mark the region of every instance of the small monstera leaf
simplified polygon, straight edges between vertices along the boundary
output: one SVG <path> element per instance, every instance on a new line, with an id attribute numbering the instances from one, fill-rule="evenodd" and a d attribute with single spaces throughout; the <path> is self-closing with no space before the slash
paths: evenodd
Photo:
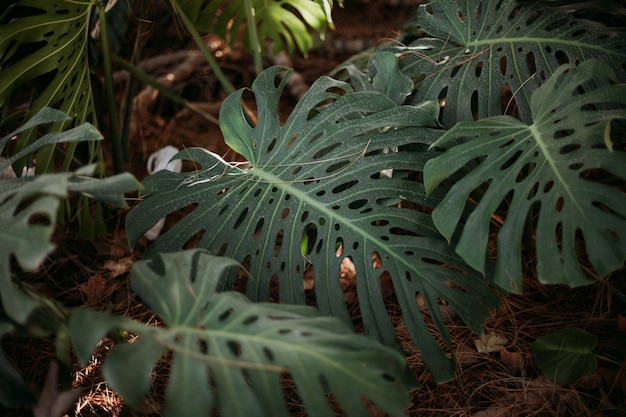
<path id="1" fill-rule="evenodd" d="M 396 52 L 404 54 L 404 70 L 407 75 L 425 77 L 416 94 L 416 102 L 435 99 L 446 100 L 441 123 L 448 129 L 458 122 L 505 114 L 513 114 L 528 124 L 531 118 L 530 99 L 531 93 L 552 74 L 559 65 L 567 62 L 578 63 L 590 58 L 600 58 L 608 62 L 621 79 L 625 77 L 626 47 L 624 37 L 555 9 L 547 7 L 544 2 L 519 2 L 515 0 L 442 0 L 420 6 L 417 21 L 423 30 L 432 37 L 417 40 L 406 48 L 394 48 Z"/>
<path id="2" fill-rule="evenodd" d="M 54 248 L 50 238 L 54 230 L 60 202 L 67 197 L 69 190 L 87 195 L 91 198 L 125 208 L 124 192 L 136 190 L 140 184 L 128 173 L 104 179 L 94 179 L 85 176 L 93 174 L 95 166 L 88 166 L 75 173 L 48 174 L 44 175 L 0 180 L 0 298 L 3 311 L 16 323 L 28 326 L 31 331 L 36 331 L 39 324 L 29 322 L 35 310 L 42 306 L 41 302 L 15 286 L 11 276 L 11 256 L 14 256 L 19 266 L 28 271 L 34 271 Z M 12 157 L 0 164 L 0 173 L 10 168 L 13 161 L 28 152 L 35 151 L 43 146 L 61 143 L 92 142 L 102 140 L 101 134 L 91 124 L 83 124 L 67 131 L 48 133 L 20 152 L 16 152 Z M 61 122 L 68 119 L 66 115 L 56 109 L 44 108 L 22 126 L 13 132 L 0 139 L 0 153 L 4 148 L 9 140 L 21 132 L 52 123 Z M 41 329 L 45 334 L 47 329 Z"/>
<path id="3" fill-rule="evenodd" d="M 368 72 L 364 73 L 359 70 L 355 64 L 347 64 L 345 68 L 349 74 L 356 91 L 379 91 L 383 93 L 393 100 L 396 104 L 400 105 L 404 103 L 407 97 L 413 90 L 414 85 L 412 80 L 401 71 L 397 57 L 391 51 L 376 51 L 372 56 L 368 63 Z"/>
<path id="4" fill-rule="evenodd" d="M 311 34 L 309 28 L 322 35 L 327 27 L 333 27 L 331 12 L 333 0 L 276 0 L 272 1 L 256 0 L 251 0 L 253 15 L 257 25 L 258 37 L 261 42 L 272 41 L 272 53 L 276 55 L 279 51 L 286 50 L 291 56 L 296 48 L 305 55 L 314 45 L 314 39 Z M 199 29 L 207 32 L 216 34 L 227 40 L 232 46 L 239 38 L 239 33 L 242 25 L 246 23 L 246 0 L 215 1 L 195 0 L 184 0 L 180 2 L 185 12 Z"/>
<path id="5" fill-rule="evenodd" d="M 530 348 L 533 353 L 537 365 L 545 375 L 557 383 L 571 383 L 594 372 L 597 367 L 597 358 L 592 352 L 597 346 L 598 340 L 596 336 L 577 327 L 562 329 L 541 337 L 531 344 Z"/>
<path id="6" fill-rule="evenodd" d="M 91 10 L 95 4 L 94 0 L 61 0 L 57 1 L 39 0 L 17 0 L 8 6 L 0 22 L 0 109 L 7 112 L 12 94 L 18 88 L 32 81 L 35 88 L 34 100 L 26 117 L 28 119 L 44 107 L 53 107 L 71 116 L 69 120 L 60 121 L 50 127 L 50 131 L 62 131 L 71 125 L 77 126 L 85 122 L 95 122 L 95 110 L 93 102 L 88 57 L 89 26 Z M 51 171 L 52 146 L 41 148 L 37 155 L 38 172 Z M 31 131 L 17 138 L 16 151 L 23 149 L 36 140 L 36 132 Z M 73 151 L 67 151 L 67 165 L 73 156 Z"/>
<path id="7" fill-rule="evenodd" d="M 528 225 L 535 229 L 537 276 L 542 283 L 578 285 L 589 283 L 581 268 L 584 263 L 583 254 L 577 252 L 577 243 L 582 236 L 587 259 L 598 276 L 603 277 L 623 264 L 626 254 L 626 193 L 602 181 L 612 176 L 622 183 L 626 178 L 626 161 L 623 149 L 612 149 L 610 134 L 611 120 L 626 117 L 626 85 L 609 83 L 616 76 L 605 62 L 590 59 L 577 66 L 565 64 L 533 94 L 531 101 L 533 124 L 527 125 L 509 116 L 498 116 L 477 121 L 459 123 L 431 146 L 453 146 L 440 156 L 427 162 L 425 170 L 425 183 L 428 190 L 432 190 L 449 176 L 465 167 L 471 167 L 449 190 L 446 198 L 431 213 L 436 226 L 450 240 L 458 226 L 462 228 L 456 250 L 470 265 L 483 272 L 492 216 L 503 203 L 507 210 L 503 224 L 498 232 L 495 280 L 502 288 L 517 292 L 522 291 L 522 242 L 524 229 Z M 462 221 L 463 211 L 471 194 L 478 201 L 467 218 Z"/>
<path id="8" fill-rule="evenodd" d="M 171 351 L 171 367 L 165 395 L 165 416 L 191 416 L 210 415 L 218 407 L 221 415 L 234 416 L 290 416 L 283 388 L 287 374 L 293 381 L 309 415 L 334 415 L 326 395 L 331 391 L 346 415 L 368 416 L 362 400 L 366 398 L 390 416 L 401 416 L 408 403 L 408 394 L 402 381 L 405 360 L 401 354 L 365 336 L 355 334 L 339 319 L 320 316 L 313 307 L 281 305 L 264 303 L 254 304 L 237 292 L 217 292 L 228 268 L 238 265 L 231 259 L 213 256 L 202 250 L 190 250 L 172 254 L 163 254 L 151 261 L 141 261 L 134 265 L 131 274 L 131 285 L 136 294 L 165 322 L 163 327 L 150 327 L 108 314 L 85 310 L 75 312 L 70 321 L 70 329 L 80 360 L 87 362 L 97 342 L 109 332 L 122 329 L 139 336 L 134 342 L 117 346 L 104 362 L 103 371 L 108 384 L 122 395 L 134 407 L 139 406 L 151 384 L 151 373 L 156 363 L 166 351 Z"/>
<path id="9" fill-rule="evenodd" d="M 242 89 L 228 97 L 222 105 L 220 124 L 228 145 L 249 160 L 246 165 L 226 163 L 218 156 L 203 149 L 189 149 L 178 154 L 177 158 L 189 158 L 199 167 L 196 171 L 179 173 L 160 171 L 144 179 L 146 198 L 128 214 L 127 231 L 131 245 L 163 217 L 182 209 L 192 209 L 148 248 L 148 255 L 178 250 L 191 242 L 214 253 L 229 256 L 243 263 L 253 277 L 247 282 L 247 295 L 254 301 L 269 300 L 271 286 L 278 284 L 278 299 L 280 303 L 305 304 L 305 270 L 312 268 L 317 305 L 323 313 L 350 320 L 339 277 L 342 257 L 350 257 L 356 268 L 356 283 L 361 314 L 368 334 L 389 344 L 396 343 L 395 331 L 387 312 L 381 280 L 390 275 L 412 338 L 421 349 L 426 363 L 439 380 L 453 379 L 454 370 L 431 333 L 416 300 L 417 293 L 424 297 L 429 314 L 445 341 L 450 342 L 438 304 L 441 298 L 446 299 L 473 330 L 481 332 L 481 324 L 497 301 L 479 274 L 468 275 L 458 272 L 467 268 L 435 229 L 428 214 L 406 206 L 414 203 L 426 207 L 438 201 L 436 194 L 426 201 L 423 186 L 416 180 L 429 156 L 420 142 L 431 143 L 440 133 L 428 127 L 436 124 L 437 106 L 431 102 L 421 106 L 398 106 L 384 94 L 376 91 L 354 92 L 348 84 L 325 77 L 320 78 L 300 101 L 284 124 L 279 123 L 278 102 L 287 79 L 282 68 L 274 67 L 263 72 L 251 87 L 257 102 L 258 118 L 256 125 L 251 124 L 241 106 Z M 402 149 L 397 153 L 383 153 L 384 148 L 409 145 L 419 149 Z M 384 170 L 393 170 L 393 175 L 381 175 Z"/>

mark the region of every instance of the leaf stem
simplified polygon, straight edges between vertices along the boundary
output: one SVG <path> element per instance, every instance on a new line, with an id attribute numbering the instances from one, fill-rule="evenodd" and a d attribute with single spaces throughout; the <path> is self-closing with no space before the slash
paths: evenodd
<path id="1" fill-rule="evenodd" d="M 106 97 L 110 127 L 110 134 L 112 150 L 113 168 L 115 174 L 119 174 L 123 172 L 124 168 L 124 151 L 121 140 L 117 110 L 115 99 L 113 76 L 112 69 L 111 54 L 106 19 L 105 6 L 102 1 L 97 2 L 101 32 L 103 63 L 103 68 L 105 81 Z"/>
<path id="2" fill-rule="evenodd" d="M 207 47 L 199 33 L 192 22 L 184 12 L 178 1 L 173 0 L 171 3 L 181 20 L 197 45 L 199 49 L 207 61 L 226 93 L 230 94 L 235 91 L 234 87 L 232 85 L 227 79 L 212 54 Z"/>
<path id="3" fill-rule="evenodd" d="M 261 46 L 258 35 L 255 17 L 255 9 L 252 0 L 244 0 L 244 5 L 246 17 L 246 23 L 248 35 L 249 37 L 250 47 L 253 56 L 255 68 L 257 76 L 263 71 L 262 55 Z"/>

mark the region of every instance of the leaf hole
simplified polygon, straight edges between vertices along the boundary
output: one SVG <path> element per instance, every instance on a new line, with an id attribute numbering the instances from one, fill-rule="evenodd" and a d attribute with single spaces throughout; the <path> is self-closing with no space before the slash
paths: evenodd
<path id="1" fill-rule="evenodd" d="M 262 350 L 268 361 L 273 362 L 274 362 L 274 355 L 272 351 L 269 348 L 265 347 L 264 346 Z"/>
<path id="2" fill-rule="evenodd" d="M 407 271 L 405 271 L 405 279 L 409 282 L 413 281 L 412 280 L 411 274 Z"/>
<path id="3" fill-rule="evenodd" d="M 276 257 L 279 255 L 282 245 L 284 234 L 284 233 L 283 229 L 281 229 L 277 232 L 274 244 L 273 253 L 274 257 Z"/>
<path id="4" fill-rule="evenodd" d="M 365 206 L 368 202 L 368 200 L 366 199 L 358 199 L 360 200 L 353 201 L 348 204 L 348 208 L 353 209 L 359 209 Z"/>
<path id="5" fill-rule="evenodd" d="M 206 341 L 203 339 L 199 339 L 198 342 L 198 346 L 199 350 L 201 353 L 206 355 L 208 352 L 208 347 Z"/>
<path id="6" fill-rule="evenodd" d="M 459 10 L 457 10 L 457 17 L 460 22 L 464 22 L 464 20 L 465 18 L 463 13 Z"/>
<path id="7" fill-rule="evenodd" d="M 536 166 L 534 162 L 528 162 L 530 163 L 526 163 L 522 169 L 520 169 L 516 178 L 516 183 L 519 183 L 525 180 L 534 170 Z"/>
<path id="8" fill-rule="evenodd" d="M 317 237 L 317 226 L 313 223 L 308 223 L 304 228 L 302 233 L 301 246 L 301 254 L 304 256 L 310 255 L 312 253 Z"/>
<path id="9" fill-rule="evenodd" d="M 287 218 L 289 216 L 290 212 L 290 208 L 289 207 L 285 207 L 287 208 L 284 208 L 281 214 L 280 218 L 283 219 Z"/>
<path id="10" fill-rule="evenodd" d="M 539 189 L 539 183 L 535 183 L 531 189 L 530 189 L 528 194 L 527 196 L 527 200 L 531 200 L 536 196 Z"/>
<path id="11" fill-rule="evenodd" d="M 287 150 L 289 148 L 295 143 L 299 136 L 299 133 L 296 133 L 288 142 L 286 146 Z"/>
<path id="12" fill-rule="evenodd" d="M 326 155 L 342 145 L 341 143 L 335 143 L 317 151 L 313 156 L 313 159 L 318 159 Z"/>
<path id="13" fill-rule="evenodd" d="M 565 202 L 563 197 L 559 197 L 556 202 L 555 207 L 556 212 L 559 213 L 562 211 Z"/>
<path id="14" fill-rule="evenodd" d="M 552 190 L 554 186 L 554 182 L 552 181 L 548 181 L 550 182 L 546 183 L 543 189 L 543 193 L 547 193 L 551 191 Z"/>
<path id="15" fill-rule="evenodd" d="M 450 74 L 450 78 L 454 78 L 458 73 L 461 70 L 462 66 L 463 65 L 456 65 L 452 70 Z"/>
<path id="16" fill-rule="evenodd" d="M 513 8 L 507 17 L 507 20 L 510 21 L 516 18 L 521 8 L 520 6 Z"/>
<path id="17" fill-rule="evenodd" d="M 353 180 L 346 182 L 339 185 L 335 187 L 331 190 L 333 194 L 336 194 L 344 192 L 358 184 L 358 180 Z"/>
<path id="18" fill-rule="evenodd" d="M 517 150 L 514 155 L 509 158 L 502 166 L 501 164 L 500 170 L 503 171 L 511 167 L 519 158 L 522 155 L 523 151 L 521 150 Z"/>
<path id="19" fill-rule="evenodd" d="M 583 168 L 584 164 L 579 162 L 579 163 L 570 164 L 568 168 L 572 170 L 577 171 Z"/>
<path id="20" fill-rule="evenodd" d="M 228 309 L 219 314 L 218 319 L 221 322 L 225 321 L 231 316 L 234 311 L 233 307 Z"/>
<path id="21" fill-rule="evenodd" d="M 227 346 L 230 351 L 234 356 L 239 357 L 241 356 L 241 346 L 238 342 L 232 341 L 228 341 L 227 344 Z"/>
<path id="22" fill-rule="evenodd" d="M 237 229 L 245 220 L 247 216 L 249 209 L 247 206 L 240 214 L 237 219 L 234 226 L 234 229 Z"/>
<path id="23" fill-rule="evenodd" d="M 476 64 L 475 73 L 476 77 L 479 78 L 482 72 L 483 66 L 483 62 L 481 61 Z"/>
<path id="24" fill-rule="evenodd" d="M 219 249 L 216 253 L 216 256 L 223 256 L 225 253 L 229 245 L 228 243 L 224 243 Z"/>
<path id="25" fill-rule="evenodd" d="M 369 223 L 373 226 L 381 227 L 379 226 L 385 226 L 389 224 L 390 222 L 387 220 L 376 220 Z"/>
<path id="26" fill-rule="evenodd" d="M 259 320 L 259 316 L 257 315 L 253 315 L 248 317 L 242 321 L 242 324 L 246 326 L 250 325 L 258 321 Z"/>
<path id="27" fill-rule="evenodd" d="M 560 139 L 573 135 L 575 132 L 575 130 L 573 129 L 559 129 L 554 132 L 553 137 L 555 139 Z"/>
<path id="28" fill-rule="evenodd" d="M 568 57 L 563 51 L 559 50 L 560 51 L 556 51 L 554 55 L 557 60 L 558 64 L 560 65 L 564 64 L 569 63 L 569 59 Z"/>
<path id="29" fill-rule="evenodd" d="M 572 143 L 564 146 L 559 149 L 559 154 L 564 155 L 569 154 L 581 148 L 581 144 Z"/>
<path id="30" fill-rule="evenodd" d="M 292 333 L 292 330 L 287 328 L 283 328 L 278 330 L 278 334 L 283 335 L 289 334 Z"/>
<path id="31" fill-rule="evenodd" d="M 537 70 L 536 65 L 534 54 L 532 51 L 529 51 L 526 56 L 526 61 L 527 67 L 529 71 L 529 74 L 535 74 Z"/>
<path id="32" fill-rule="evenodd" d="M 266 149 L 265 153 L 267 154 L 271 153 L 271 152 L 274 148 L 277 142 L 277 138 L 273 138 L 273 139 Z"/>
<path id="33" fill-rule="evenodd" d="M 383 265 L 383 263 L 380 254 L 376 251 L 372 251 L 371 254 L 372 267 L 374 270 L 381 269 Z"/>
<path id="34" fill-rule="evenodd" d="M 473 120 L 475 121 L 479 119 L 478 110 L 479 103 L 478 98 L 478 90 L 474 90 L 472 93 L 470 100 L 470 106 Z"/>
<path id="35" fill-rule="evenodd" d="M 325 172 L 327 173 L 331 173 L 337 171 L 338 171 L 352 163 L 352 161 L 346 160 L 331 165 L 326 168 Z"/>

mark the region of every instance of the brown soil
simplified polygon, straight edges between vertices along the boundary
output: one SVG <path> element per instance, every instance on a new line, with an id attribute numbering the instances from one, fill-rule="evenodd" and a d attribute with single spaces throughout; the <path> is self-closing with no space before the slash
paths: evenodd
<path id="1" fill-rule="evenodd" d="M 412 404 L 406 412 L 412 416 L 626 416 L 626 364 L 624 360 L 626 341 L 626 281 L 623 270 L 597 284 L 579 289 L 543 286 L 528 276 L 525 296 L 503 297 L 503 308 L 493 314 L 485 326 L 486 335 L 495 333 L 507 339 L 502 347 L 487 353 L 479 353 L 475 347 L 476 336 L 461 323 L 450 321 L 449 326 L 455 352 L 459 358 L 457 380 L 443 385 L 436 384 L 425 369 L 405 330 L 397 306 L 390 306 L 390 311 L 396 311 L 398 326 L 410 370 L 421 384 L 411 395 Z M 171 89 L 199 106 L 209 116 L 203 117 L 148 91 L 135 95 L 144 99 L 133 115 L 127 169 L 140 179 L 147 175 L 145 163 L 150 153 L 166 145 L 182 148 L 202 146 L 222 155 L 229 154 L 215 120 L 224 96 L 213 74 L 202 61 L 193 59 L 195 49 L 192 42 L 182 36 L 180 27 L 165 18 L 143 28 L 149 35 L 143 56 L 154 64 L 149 73 L 156 76 L 177 73 Z M 129 266 L 141 257 L 146 242 L 140 242 L 133 252 L 128 248 L 123 227 L 124 212 L 112 212 L 109 218 L 110 231 L 104 238 L 88 241 L 78 239 L 72 226 L 69 231 L 61 229 L 54 235 L 58 248 L 39 272 L 24 278 L 33 286 L 69 307 L 82 306 L 106 310 L 151 323 L 157 319 L 131 294 L 128 284 Z M 338 31 L 329 34 L 329 42 L 306 57 L 293 57 L 293 67 L 308 84 L 330 71 L 346 59 L 370 46 L 395 38 L 411 9 L 407 6 L 388 7 L 377 0 L 369 4 L 351 2 L 344 8 L 333 11 Z M 621 361 L 621 366 L 601 361 L 596 373 L 568 386 L 554 384 L 537 371 L 528 347 L 536 338 L 555 330 L 573 325 L 589 330 L 599 337 L 598 354 Z M 118 416 L 123 402 L 103 382 L 98 364 L 110 346 L 106 342 L 87 367 L 73 369 L 73 386 L 83 390 L 74 410 L 77 416 Z M 2 346 L 36 391 L 40 389 L 54 354 L 53 340 L 12 338 L 3 340 Z M 249 86 L 254 78 L 252 59 L 240 49 L 228 50 L 217 38 L 208 42 L 230 80 L 237 87 Z M 157 371 L 156 388 L 137 415 L 159 415 L 159 379 Z M 285 119 L 297 98 L 286 97 L 281 110 Z M 124 94 L 124 73 L 118 73 L 120 97 Z M 294 405 L 294 415 L 304 415 L 302 411 Z M 371 415 L 382 415 L 373 407 Z M 102 125 L 106 132 L 106 119 Z"/>

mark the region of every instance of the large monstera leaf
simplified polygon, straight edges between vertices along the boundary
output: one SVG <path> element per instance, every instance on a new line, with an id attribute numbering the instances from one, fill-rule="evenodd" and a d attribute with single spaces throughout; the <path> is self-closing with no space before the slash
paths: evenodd
<path id="1" fill-rule="evenodd" d="M 446 100 L 441 123 L 448 129 L 458 122 L 505 114 L 512 114 L 528 124 L 531 120 L 530 97 L 532 92 L 548 78 L 561 63 L 578 63 L 593 57 L 607 61 L 622 80 L 626 74 L 626 46 L 625 37 L 546 6 L 544 2 L 519 2 L 515 0 L 439 0 L 419 7 L 417 22 L 431 38 L 420 39 L 405 48 L 396 48 L 396 52 L 404 55 L 405 72 L 411 76 L 421 75 L 424 79 L 416 94 L 416 102 L 437 99 Z"/>
<path id="2" fill-rule="evenodd" d="M 288 399 L 284 391 L 288 375 L 294 383 L 309 415 L 323 416 L 334 415 L 327 396 L 330 391 L 347 416 L 368 416 L 362 399 L 366 398 L 390 416 L 401 416 L 408 403 L 408 392 L 401 380 L 405 364 L 403 355 L 365 336 L 355 334 L 340 319 L 320 316 L 313 307 L 263 303 L 253 304 L 239 293 L 217 291 L 225 277 L 226 269 L 239 265 L 231 259 L 212 256 L 202 250 L 192 250 L 171 254 L 164 254 L 151 261 L 142 261 L 135 264 L 131 274 L 131 287 L 163 321 L 163 327 L 150 327 L 127 319 L 89 310 L 76 310 L 70 321 L 70 330 L 79 358 L 86 363 L 100 339 L 121 329 L 139 336 L 131 343 L 121 343 L 110 352 L 103 365 L 103 373 L 108 384 L 122 395 L 131 406 L 138 407 L 150 388 L 152 370 L 165 352 L 171 352 L 171 367 L 165 395 L 164 416 L 207 416 L 217 408 L 223 416 L 289 416 Z"/>
<path id="3" fill-rule="evenodd" d="M 177 157 L 193 160 L 199 169 L 189 173 L 158 172 L 146 178 L 144 184 L 147 198 L 129 213 L 126 226 L 131 244 L 164 216 L 184 208 L 192 209 L 149 247 L 148 254 L 179 250 L 191 241 L 213 253 L 229 256 L 243 263 L 251 273 L 246 293 L 252 300 L 268 300 L 272 283 L 278 283 L 278 301 L 282 303 L 305 304 L 304 275 L 308 266 L 314 268 L 315 298 L 322 312 L 350 320 L 339 279 L 341 257 L 350 257 L 356 268 L 356 283 L 361 314 L 368 334 L 389 344 L 395 343 L 395 332 L 386 309 L 381 280 L 389 272 L 412 339 L 422 350 L 425 362 L 440 381 L 452 378 L 454 370 L 429 330 L 416 301 L 416 294 L 423 296 L 430 315 L 445 342 L 449 340 L 439 306 L 440 297 L 447 300 L 472 329 L 479 332 L 490 307 L 498 303 L 480 275 L 464 275 L 457 270 L 469 269 L 455 255 L 433 226 L 430 216 L 406 205 L 412 203 L 427 207 L 439 200 L 433 195 L 426 201 L 423 187 L 416 179 L 429 155 L 424 150 L 383 153 L 382 148 L 432 142 L 440 132 L 427 127 L 435 124 L 437 107 L 430 102 L 420 107 L 398 106 L 381 92 L 353 92 L 348 84 L 325 77 L 320 78 L 300 101 L 284 124 L 279 123 L 277 108 L 280 95 L 288 76 L 278 80 L 284 69 L 274 67 L 263 72 L 252 85 L 258 111 L 257 125 L 250 124 L 240 102 L 243 91 L 239 91 L 225 99 L 220 115 L 221 128 L 229 145 L 248 160 L 249 166 L 233 165 L 202 149 L 191 149 L 181 152 Z M 393 175 L 381 175 L 381 171 L 394 169 Z"/>
<path id="4" fill-rule="evenodd" d="M 506 207 L 504 223 L 498 231 L 495 281 L 504 288 L 518 292 L 522 291 L 522 243 L 524 231 L 529 224 L 535 232 L 538 277 L 541 282 L 577 286 L 589 283 L 582 270 L 587 261 L 600 278 L 622 266 L 626 256 L 626 194 L 606 181 L 612 178 L 622 184 L 626 177 L 626 161 L 624 149 L 613 148 L 610 135 L 611 120 L 626 118 L 626 87 L 622 84 L 612 84 L 616 76 L 605 62 L 590 59 L 577 66 L 565 63 L 531 97 L 533 124 L 527 125 L 509 116 L 492 117 L 475 122 L 461 122 L 443 136 L 432 146 L 451 146 L 446 152 L 426 163 L 425 184 L 430 191 L 457 171 L 465 174 L 449 190 L 447 196 L 432 213 L 435 224 L 448 239 L 452 239 L 457 227 L 462 229 L 456 250 L 469 264 L 485 272 L 486 251 L 492 217 L 503 203 Z M 470 194 L 476 202 L 467 218 L 462 217 Z M 584 255 L 576 249 L 581 237 L 584 241 Z"/>
<path id="5" fill-rule="evenodd" d="M 10 3 L 0 16 L 0 110 L 7 112 L 12 93 L 18 88 L 32 81 L 35 87 L 34 100 L 25 119 L 28 119 L 44 107 L 53 107 L 71 116 L 71 120 L 65 120 L 51 126 L 50 131 L 61 131 L 72 125 L 76 126 L 85 122 L 95 122 L 95 112 L 90 81 L 90 69 L 88 59 L 89 25 L 91 11 L 95 0 L 54 1 L 42 0 L 18 0 Z M 39 150 L 37 156 L 38 172 L 51 171 L 52 145 Z M 24 148 L 36 140 L 36 132 L 32 131 L 19 137 L 16 145 L 17 150 Z M 73 155 L 73 144 L 67 154 L 67 166 Z"/>
<path id="6" fill-rule="evenodd" d="M 310 32 L 309 27 L 321 35 L 328 26 L 332 27 L 333 23 L 331 15 L 333 0 L 250 0 L 259 36 L 261 42 L 272 41 L 272 54 L 285 50 L 292 55 L 296 49 L 305 55 L 314 45 L 314 40 Z M 246 23 L 246 0 L 213 1 L 199 0 L 182 0 L 181 2 L 187 14 L 200 29 L 223 37 L 233 44 L 239 39 L 239 35 L 242 25 Z"/>

